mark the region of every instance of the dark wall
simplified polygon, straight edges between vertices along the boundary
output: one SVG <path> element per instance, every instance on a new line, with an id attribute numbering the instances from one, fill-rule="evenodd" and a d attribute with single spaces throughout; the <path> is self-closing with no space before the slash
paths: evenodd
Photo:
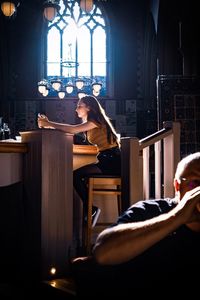
<path id="1" fill-rule="evenodd" d="M 39 75 L 40 75 L 41 53 L 41 35 L 43 24 L 42 10 L 39 5 L 34 2 L 24 1 L 18 9 L 18 13 L 14 22 L 13 23 L 13 32 L 14 36 L 13 38 L 14 48 L 13 54 L 15 63 L 16 83 L 16 98 L 33 98 L 37 97 L 37 91 L 36 87 Z"/>
<path id="2" fill-rule="evenodd" d="M 168 1 L 164 0 L 160 2 L 158 26 L 158 52 L 160 64 L 160 74 L 171 75 L 175 74 L 186 75 L 200 75 L 200 59 L 198 54 L 200 49 L 199 29 L 200 21 L 198 14 L 197 2 L 193 0 L 188 3 L 179 0 L 175 1 L 171 0 Z"/>
<path id="3" fill-rule="evenodd" d="M 130 1 L 126 1 L 128 6 L 126 6 L 124 1 L 111 1 L 112 5 L 108 5 L 109 1 L 107 3 L 107 10 L 111 28 L 112 46 L 113 51 L 112 56 L 114 83 L 114 93 L 115 97 L 120 98 L 137 98 L 137 85 L 138 51 L 139 43 L 141 34 L 143 37 L 143 29 L 141 32 L 141 24 L 146 12 L 146 7 L 142 11 L 143 1 L 138 1 L 139 5 Z"/>
<path id="4" fill-rule="evenodd" d="M 0 11 L 0 32 L 1 36 L 0 47 L 0 79 L 1 83 L 0 88 L 0 114 L 4 117 L 4 121 L 8 122 L 12 113 L 12 107 L 10 107 L 9 102 L 21 99 L 28 99 L 37 97 L 36 88 L 37 79 L 39 76 L 40 69 L 41 43 L 41 32 L 43 24 L 42 11 L 39 1 L 33 1 L 21 1 L 21 5 L 18 7 L 16 15 L 15 15 L 10 18 L 6 18 Z"/>

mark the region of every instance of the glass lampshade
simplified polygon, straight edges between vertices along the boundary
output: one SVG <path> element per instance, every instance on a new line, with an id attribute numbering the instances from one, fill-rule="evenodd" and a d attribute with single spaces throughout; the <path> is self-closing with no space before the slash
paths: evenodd
<path id="1" fill-rule="evenodd" d="M 82 89 L 84 85 L 84 80 L 80 79 L 77 79 L 75 83 L 77 88 L 78 89 Z"/>
<path id="2" fill-rule="evenodd" d="M 61 100 L 62 99 L 65 97 L 65 91 L 62 91 L 62 90 L 58 92 L 58 96 Z"/>
<path id="3" fill-rule="evenodd" d="M 53 21 L 57 14 L 57 11 L 55 7 L 45 7 L 44 10 L 44 15 L 45 19 L 51 22 L 52 21 Z"/>
<path id="4" fill-rule="evenodd" d="M 49 92 L 49 88 L 46 88 L 44 92 L 41 94 L 45 97 L 48 96 Z"/>
<path id="5" fill-rule="evenodd" d="M 58 3 L 58 1 L 54 0 L 48 0 L 43 3 L 43 7 L 44 9 L 43 14 L 46 20 L 50 21 L 50 22 L 54 20 L 54 19 L 57 15 L 58 11 L 59 11 L 60 7 Z"/>
<path id="6" fill-rule="evenodd" d="M 52 86 L 54 90 L 59 91 L 59 89 L 60 89 L 62 84 L 61 80 L 52 80 Z"/>
<path id="7" fill-rule="evenodd" d="M 16 7 L 14 3 L 12 2 L 6 1 L 8 2 L 5 2 L 1 3 L 1 9 L 3 13 L 6 17 L 10 17 L 15 13 L 16 9 Z"/>
<path id="8" fill-rule="evenodd" d="M 100 92 L 101 88 L 102 88 L 102 84 L 97 82 L 96 82 L 92 84 L 92 87 L 95 92 Z"/>
<path id="9" fill-rule="evenodd" d="M 99 91 L 95 91 L 93 88 L 92 92 L 95 97 L 96 97 L 101 93 Z"/>
<path id="10" fill-rule="evenodd" d="M 80 99 L 86 96 L 86 93 L 82 92 L 78 92 L 77 94 L 79 99 Z"/>
<path id="11" fill-rule="evenodd" d="M 81 0 L 80 2 L 80 6 L 82 10 L 88 13 L 93 9 L 93 0 Z"/>
<path id="12" fill-rule="evenodd" d="M 47 82 L 45 80 L 41 80 L 43 81 L 38 82 L 38 90 L 42 95 L 46 90 L 47 86 Z"/>
<path id="13" fill-rule="evenodd" d="M 70 94 L 72 93 L 74 88 L 72 84 L 68 84 L 66 87 L 66 91 L 69 95 Z"/>

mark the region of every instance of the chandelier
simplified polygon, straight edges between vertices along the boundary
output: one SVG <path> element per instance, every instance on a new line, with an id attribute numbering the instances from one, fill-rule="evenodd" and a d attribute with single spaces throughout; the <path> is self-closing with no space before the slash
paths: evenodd
<path id="1" fill-rule="evenodd" d="M 102 83 L 98 79 L 97 77 L 81 76 L 80 77 L 72 76 L 71 72 L 73 68 L 77 68 L 79 63 L 72 59 L 72 51 L 70 42 L 68 45 L 69 49 L 68 54 L 68 61 L 60 61 L 61 69 L 67 68 L 68 72 L 67 73 L 67 77 L 62 76 L 58 76 L 48 77 L 48 79 L 43 79 L 38 82 L 38 91 L 43 97 L 47 97 L 48 95 L 57 96 L 61 99 L 65 98 L 66 95 L 72 94 L 75 90 L 78 97 L 80 98 L 88 94 L 92 94 L 97 97 L 100 93 L 102 87 Z"/>
<path id="2" fill-rule="evenodd" d="M 102 84 L 99 82 L 95 81 L 95 79 L 92 79 L 88 77 L 72 77 L 68 79 L 69 78 L 55 77 L 52 78 L 48 80 L 47 79 L 43 79 L 39 82 L 38 83 L 38 90 L 40 94 L 44 97 L 46 97 L 50 95 L 54 96 L 56 94 L 60 99 L 64 99 L 66 96 L 72 94 L 75 90 L 79 99 L 85 96 L 86 94 L 91 93 L 95 96 L 97 97 L 100 93 L 101 87 L 102 89 Z"/>

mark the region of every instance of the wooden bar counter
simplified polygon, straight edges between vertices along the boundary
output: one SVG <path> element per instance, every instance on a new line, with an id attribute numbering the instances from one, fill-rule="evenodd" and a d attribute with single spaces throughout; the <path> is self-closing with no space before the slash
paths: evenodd
<path id="1" fill-rule="evenodd" d="M 90 163 L 93 163 L 97 161 L 96 156 L 98 152 L 96 147 L 92 145 L 73 145 L 73 170 L 74 170 Z"/>
<path id="2" fill-rule="evenodd" d="M 96 161 L 97 149 L 91 145 L 73 145 L 73 135 L 54 130 L 39 129 L 20 133 L 22 138 L 21 142 L 12 139 L 0 141 L 0 197 L 2 201 L 1 206 L 5 216 L 0 222 L 2 228 L 7 228 L 5 231 L 5 260 L 5 269 L 8 269 L 10 263 L 19 275 L 21 269 L 22 276 L 25 274 L 33 279 L 39 278 L 43 280 L 64 275 L 68 272 L 70 259 L 76 254 L 73 243 L 75 238 L 73 234 L 73 170 L 85 165 Z M 12 261 L 9 249 L 16 254 L 16 259 L 12 254 Z M 52 267 L 56 269 L 56 275 L 51 274 Z M 11 240 L 7 240 L 8 234 L 12 236 Z M 15 220 L 11 216 L 16 215 Z"/>
<path id="3" fill-rule="evenodd" d="M 28 151 L 28 144 L 20 141 L 17 141 L 13 139 L 5 140 L 0 141 L 0 169 L 4 171 L 0 173 L 0 186 L 6 186 L 22 181 L 22 154 L 27 153 Z M 95 146 L 89 145 L 73 145 L 73 170 L 85 165 L 96 161 L 97 149 Z"/>
<path id="4" fill-rule="evenodd" d="M 22 154 L 27 152 L 28 148 L 26 144 L 12 139 L 8 139 L 10 140 L 4 140 L 0 141 L 0 187 L 3 186 L 7 186 L 22 181 Z"/>

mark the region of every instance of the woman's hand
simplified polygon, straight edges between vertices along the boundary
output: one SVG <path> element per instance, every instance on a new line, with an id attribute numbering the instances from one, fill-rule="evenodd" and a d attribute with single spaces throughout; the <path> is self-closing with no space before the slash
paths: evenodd
<path id="1" fill-rule="evenodd" d="M 49 128 L 54 129 L 54 127 L 52 127 L 49 120 L 47 116 L 42 114 L 38 114 L 38 121 L 37 119 L 38 123 L 38 127 L 41 128 Z"/>

